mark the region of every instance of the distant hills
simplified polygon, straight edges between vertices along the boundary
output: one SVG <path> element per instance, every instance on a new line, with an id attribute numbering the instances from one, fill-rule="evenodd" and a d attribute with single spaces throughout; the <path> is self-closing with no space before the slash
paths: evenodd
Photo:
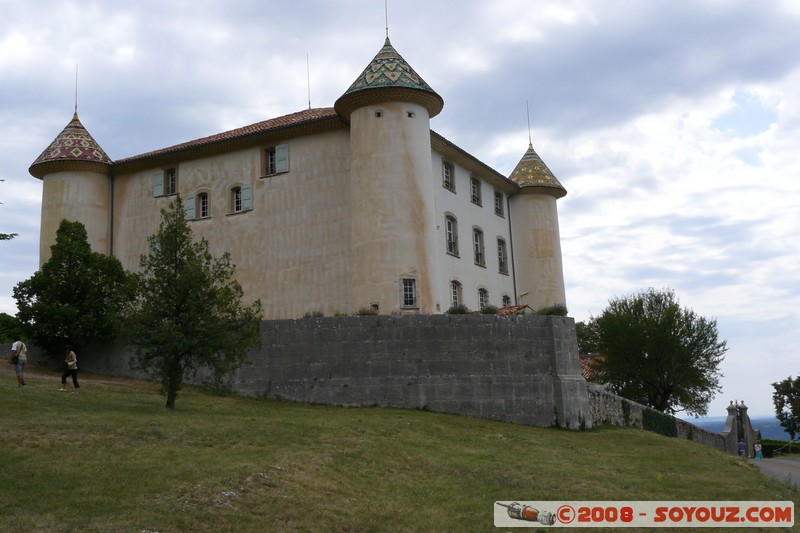
<path id="1" fill-rule="evenodd" d="M 751 424 L 755 430 L 760 430 L 762 439 L 779 440 L 790 440 L 789 434 L 785 432 L 776 418 L 772 417 L 751 417 Z M 707 417 L 696 419 L 687 419 L 688 422 L 708 430 L 721 433 L 724 429 L 726 417 Z"/>

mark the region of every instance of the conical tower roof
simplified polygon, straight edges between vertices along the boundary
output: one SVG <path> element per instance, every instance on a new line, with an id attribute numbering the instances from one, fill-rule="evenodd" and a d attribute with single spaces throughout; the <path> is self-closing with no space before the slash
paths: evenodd
<path id="1" fill-rule="evenodd" d="M 547 166 L 535 151 L 531 143 L 528 149 L 509 177 L 515 183 L 522 188 L 523 192 L 530 192 L 548 194 L 560 198 L 567 194 L 566 190 Z"/>
<path id="2" fill-rule="evenodd" d="M 28 171 L 35 177 L 41 179 L 49 173 L 65 170 L 87 170 L 105 173 L 112 161 L 99 145 L 84 127 L 75 113 L 72 119 L 64 129 L 33 163 Z"/>
<path id="3" fill-rule="evenodd" d="M 354 110 L 365 105 L 390 101 L 408 101 L 417 103 L 427 108 L 430 117 L 437 115 L 443 109 L 444 101 L 410 66 L 394 48 L 387 37 L 383 47 L 345 93 L 333 104 L 337 112 L 347 120 Z"/>

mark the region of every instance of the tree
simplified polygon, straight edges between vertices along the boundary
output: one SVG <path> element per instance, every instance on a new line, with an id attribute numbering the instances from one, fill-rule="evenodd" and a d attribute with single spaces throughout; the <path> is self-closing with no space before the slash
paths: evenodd
<path id="1" fill-rule="evenodd" d="M 178 196 L 161 214 L 160 229 L 149 238 L 149 255 L 141 257 L 137 297 L 130 316 L 129 345 L 135 347 L 133 366 L 160 377 L 167 408 L 173 409 L 185 376 L 194 376 L 200 368 L 210 369 L 217 383 L 240 367 L 246 359 L 247 350 L 260 346 L 261 301 L 257 300 L 248 306 L 242 305 L 243 290 L 233 277 L 234 267 L 228 253 L 217 259 L 210 254 L 207 241 L 193 242 L 190 228 L 186 222 L 182 200 Z"/>
<path id="2" fill-rule="evenodd" d="M 17 335 L 23 335 L 23 330 L 22 326 L 17 318 L 6 313 L 0 313 L 0 342 L 7 343 L 12 342 Z"/>
<path id="3" fill-rule="evenodd" d="M 596 365 L 596 380 L 608 384 L 612 391 L 626 398 L 670 414 L 682 411 L 698 416 L 707 414 L 708 404 L 721 389 L 719 383 L 721 376 L 719 366 L 727 349 L 726 342 L 718 340 L 716 321 L 696 315 L 691 309 L 682 309 L 672 290 L 667 289 L 660 291 L 651 288 L 637 294 L 609 301 L 609 305 L 600 316 L 590 318 L 591 334 L 587 335 L 600 357 Z"/>
<path id="4" fill-rule="evenodd" d="M 92 251 L 88 243 L 86 229 L 82 223 L 62 220 L 57 231 L 55 244 L 51 246 L 51 258 L 30 278 L 17 284 L 13 290 L 18 309 L 17 316 L 32 341 L 53 357 L 62 355 L 66 343 L 79 348 L 93 342 L 106 342 L 114 340 L 118 333 L 123 309 L 132 298 L 134 289 L 133 278 L 116 258 Z"/>
<path id="5" fill-rule="evenodd" d="M 773 394 L 773 402 L 775 407 L 776 417 L 786 432 L 790 435 L 790 439 L 793 441 L 796 435 L 800 434 L 800 375 L 793 380 L 790 375 L 787 379 L 772 384 L 775 391 Z"/>

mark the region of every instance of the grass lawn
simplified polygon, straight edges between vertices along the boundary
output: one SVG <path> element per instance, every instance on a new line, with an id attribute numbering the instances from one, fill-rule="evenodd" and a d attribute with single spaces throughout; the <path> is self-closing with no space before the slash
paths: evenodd
<path id="1" fill-rule="evenodd" d="M 60 379 L 56 374 L 29 374 L 27 387 L 19 389 L 7 363 L 0 376 L 0 442 L 3 452 L 0 462 L 0 531 L 101 531 L 148 532 L 209 531 L 441 532 L 492 531 L 495 500 L 800 500 L 797 489 L 767 477 L 745 461 L 698 444 L 631 429 L 601 428 L 585 431 L 546 429 L 421 411 L 377 408 L 341 408 L 219 395 L 188 387 L 179 395 L 174 412 L 166 411 L 157 383 L 81 374 L 81 394 L 59 393 Z"/>

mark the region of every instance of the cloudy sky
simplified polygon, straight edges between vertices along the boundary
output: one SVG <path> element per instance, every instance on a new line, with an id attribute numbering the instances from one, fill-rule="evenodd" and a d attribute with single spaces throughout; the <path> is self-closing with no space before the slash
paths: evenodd
<path id="1" fill-rule="evenodd" d="M 722 393 L 711 403 L 709 415 L 723 416 L 729 400 L 746 400 L 752 416 L 772 414 L 772 382 L 800 373 L 800 284 L 797 274 L 800 257 L 800 4 L 792 0 L 649 0 L 643 3 L 626 0 L 396 0 L 389 5 L 389 32 L 394 47 L 445 100 L 444 112 L 432 120 L 432 129 L 508 176 L 528 146 L 526 106 L 529 102 L 534 147 L 569 192 L 559 205 L 568 308 L 577 321 L 599 314 L 610 300 L 652 287 L 674 289 L 683 306 L 717 321 L 721 337 L 728 342 Z M 0 243 L 0 312 L 16 313 L 11 287 L 37 270 L 41 183 L 26 170 L 72 118 L 78 64 L 78 110 L 82 123 L 114 160 L 308 108 L 309 91 L 312 107 L 330 107 L 381 48 L 386 32 L 383 0 L 227 0 L 91 1 L 0 0 L 0 180 L 0 232 L 20 234 L 14 240 Z"/>

